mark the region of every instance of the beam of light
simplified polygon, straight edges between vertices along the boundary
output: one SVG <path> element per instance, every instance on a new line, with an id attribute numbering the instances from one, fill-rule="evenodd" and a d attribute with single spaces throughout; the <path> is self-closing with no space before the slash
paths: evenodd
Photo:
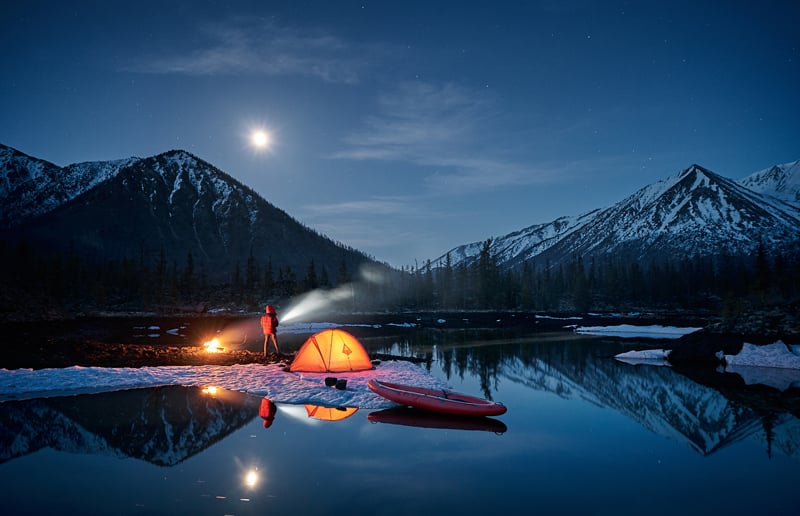
<path id="1" fill-rule="evenodd" d="M 385 281 L 384 273 L 378 269 L 364 266 L 360 270 L 361 279 L 357 282 L 344 284 L 332 289 L 318 289 L 304 294 L 291 302 L 288 309 L 281 318 L 281 322 L 289 322 L 295 319 L 312 314 L 317 314 L 332 309 L 337 305 L 347 301 L 352 302 L 358 289 L 362 286 L 368 284 L 379 284 Z"/>
<path id="2" fill-rule="evenodd" d="M 305 315 L 322 311 L 338 303 L 348 300 L 352 300 L 354 296 L 352 284 L 345 284 L 330 290 L 318 289 L 302 295 L 294 302 L 286 313 L 282 316 L 281 321 L 287 322 Z"/>
<path id="3" fill-rule="evenodd" d="M 323 424 L 323 422 L 309 417 L 304 405 L 297 405 L 283 404 L 278 406 L 278 409 L 282 415 L 286 415 L 294 420 L 306 424 L 304 425 L 313 426 Z"/>

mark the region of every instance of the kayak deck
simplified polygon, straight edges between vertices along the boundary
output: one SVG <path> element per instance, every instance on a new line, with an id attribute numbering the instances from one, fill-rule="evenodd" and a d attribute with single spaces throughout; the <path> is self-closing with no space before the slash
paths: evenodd
<path id="1" fill-rule="evenodd" d="M 368 383 L 368 387 L 374 392 L 389 400 L 400 404 L 437 412 L 459 415 L 470 415 L 493 416 L 504 414 L 507 409 L 503 404 L 453 391 L 444 389 L 434 389 L 380 381 L 372 378 Z"/>

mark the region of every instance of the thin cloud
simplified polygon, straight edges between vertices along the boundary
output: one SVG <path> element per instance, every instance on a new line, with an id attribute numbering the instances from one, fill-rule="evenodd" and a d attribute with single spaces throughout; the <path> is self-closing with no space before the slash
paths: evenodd
<path id="1" fill-rule="evenodd" d="M 335 158 L 356 159 L 395 159 L 415 161 L 444 146 L 453 147 L 466 143 L 474 129 L 475 123 L 487 113 L 486 100 L 469 94 L 466 90 L 451 84 L 439 86 L 421 82 L 402 83 L 397 90 L 380 96 L 378 100 L 378 115 L 367 117 L 364 121 L 365 128 L 344 138 L 348 148 L 335 154 Z"/>
<path id="2" fill-rule="evenodd" d="M 336 159 L 398 161 L 435 169 L 424 181 L 434 193 L 462 193 L 488 187 L 499 187 L 553 180 L 550 174 L 542 174 L 513 160 L 505 159 L 496 155 L 499 151 L 489 142 L 497 112 L 492 96 L 477 93 L 453 84 L 439 85 L 421 82 L 403 83 L 394 91 L 378 98 L 378 114 L 365 118 L 362 129 L 347 136 L 344 141 L 346 148 L 332 155 Z"/>
<path id="3" fill-rule="evenodd" d="M 206 27 L 200 30 L 209 42 L 205 46 L 182 53 L 148 58 L 130 66 L 128 70 L 147 73 L 201 75 L 228 74 L 232 75 L 305 76 L 333 83 L 357 84 L 366 64 L 365 60 L 353 56 L 369 54 L 358 50 L 334 35 L 319 31 L 302 30 L 279 26 L 271 21 L 256 23 L 239 19 Z"/>
<path id="4" fill-rule="evenodd" d="M 323 215 L 327 216 L 360 214 L 381 215 L 406 214 L 409 209 L 409 203 L 395 200 L 389 200 L 373 199 L 371 200 L 349 201 L 337 203 L 307 205 L 302 208 L 307 212 L 314 215 Z"/>

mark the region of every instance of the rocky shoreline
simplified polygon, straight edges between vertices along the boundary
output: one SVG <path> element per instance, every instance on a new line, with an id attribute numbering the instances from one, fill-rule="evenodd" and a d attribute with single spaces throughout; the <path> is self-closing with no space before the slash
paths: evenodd
<path id="1" fill-rule="evenodd" d="M 682 337 L 669 346 L 664 346 L 672 350 L 669 358 L 670 362 L 676 364 L 717 364 L 720 360 L 718 354 L 735 355 L 741 351 L 744 344 L 766 345 L 781 341 L 787 344 L 800 344 L 800 315 L 796 306 L 791 306 L 784 309 L 754 312 L 710 324 L 699 331 Z"/>

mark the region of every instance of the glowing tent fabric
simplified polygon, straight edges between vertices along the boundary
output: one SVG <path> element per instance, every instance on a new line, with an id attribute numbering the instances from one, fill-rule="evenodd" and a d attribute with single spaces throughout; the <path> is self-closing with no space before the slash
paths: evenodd
<path id="1" fill-rule="evenodd" d="M 327 407 L 316 405 L 312 405 L 306 404 L 305 407 L 308 417 L 324 421 L 339 421 L 347 418 L 353 415 L 358 409 L 354 407 Z"/>
<path id="2" fill-rule="evenodd" d="M 290 367 L 291 372 L 348 372 L 368 370 L 373 368 L 371 360 L 362 345 L 354 336 L 340 329 L 327 329 L 312 335 L 298 351 Z"/>

